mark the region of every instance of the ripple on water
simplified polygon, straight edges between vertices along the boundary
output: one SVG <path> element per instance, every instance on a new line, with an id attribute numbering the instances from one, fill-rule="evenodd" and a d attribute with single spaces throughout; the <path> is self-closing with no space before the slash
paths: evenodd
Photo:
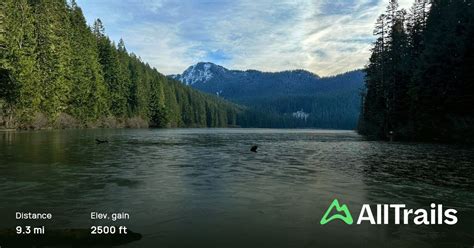
<path id="1" fill-rule="evenodd" d="M 437 242 L 454 243 L 453 238 L 459 238 L 462 244 L 473 245 L 472 230 L 474 215 L 474 152 L 472 148 L 437 144 L 414 144 L 367 141 L 351 131 L 246 129 L 179 129 L 174 130 L 87 130 L 14 133 L 0 139 L 0 167 L 2 174 L 0 181 L 0 210 L 18 206 L 34 208 L 38 206 L 52 207 L 75 213 L 78 219 L 57 213 L 58 222 L 79 225 L 89 209 L 127 209 L 134 213 L 132 227 L 146 230 L 147 235 L 135 248 L 157 243 L 172 246 L 186 246 L 183 236 L 194 244 L 211 245 L 206 240 L 212 240 L 224 246 L 246 247 L 250 244 L 267 244 L 273 247 L 284 247 L 292 244 L 301 247 L 313 244 L 331 244 L 325 242 L 350 240 L 355 244 L 362 244 L 368 240 L 374 241 L 374 248 L 389 244 L 404 246 L 407 239 L 414 246 L 430 247 Z M 441 226 L 429 226 L 418 229 L 409 226 L 342 229 L 321 228 L 318 224 L 320 215 L 335 196 L 352 206 L 367 203 L 404 203 L 414 207 L 425 207 L 432 202 L 441 202 L 447 206 L 454 206 L 462 212 L 464 222 L 449 230 Z M 94 138 L 109 139 L 109 144 L 95 145 Z M 257 154 L 248 151 L 253 144 L 260 145 Z M 233 240 L 235 244 L 230 245 L 226 240 Z M 338 231 L 347 238 L 339 238 Z"/>

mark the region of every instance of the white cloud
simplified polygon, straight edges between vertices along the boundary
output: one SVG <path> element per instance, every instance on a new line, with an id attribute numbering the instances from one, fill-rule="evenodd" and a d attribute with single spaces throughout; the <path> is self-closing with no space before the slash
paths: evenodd
<path id="1" fill-rule="evenodd" d="M 128 30 L 124 30 L 124 36 L 123 38 L 131 49 L 129 49 L 142 58 L 142 60 L 157 68 L 162 73 L 168 74 L 181 71 L 196 61 L 192 60 L 193 54 L 189 54 L 189 52 L 193 47 L 192 42 L 182 41 L 177 35 L 176 27 L 160 26 L 151 25 L 138 26 Z M 194 56 L 199 57 L 199 54 L 194 54 Z"/>
<path id="2" fill-rule="evenodd" d="M 130 0 L 112 4 L 116 12 L 110 13 L 110 0 L 103 0 L 88 5 L 94 6 L 93 13 L 105 15 L 105 20 L 109 19 L 113 20 L 110 34 L 113 39 L 123 37 L 129 49 L 134 52 L 162 72 L 168 74 L 180 73 L 190 65 L 203 60 L 209 60 L 233 69 L 255 69 L 267 71 L 277 71 L 291 69 L 306 69 L 321 75 L 331 75 L 363 67 L 367 62 L 373 37 L 372 32 L 377 16 L 383 12 L 388 1 L 366 0 L 282 0 L 278 1 L 268 0 L 242 0 L 238 1 L 226 0 L 179 1 L 156 0 Z M 412 0 L 400 0 L 401 7 L 410 8 Z M 117 14 L 133 15 L 126 21 L 117 20 Z M 218 51 L 224 59 L 220 60 L 209 55 Z M 86 16 L 89 9 L 85 9 Z M 109 23 L 105 22 L 106 28 Z"/>
<path id="3" fill-rule="evenodd" d="M 145 9 L 153 11 L 153 12 L 166 11 L 164 8 L 167 1 L 165 0 L 139 0 L 141 5 L 145 7 Z"/>

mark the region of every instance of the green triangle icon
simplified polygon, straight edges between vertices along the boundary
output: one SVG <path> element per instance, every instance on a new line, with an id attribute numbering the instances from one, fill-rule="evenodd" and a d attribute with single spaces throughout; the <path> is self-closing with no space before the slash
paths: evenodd
<path id="1" fill-rule="evenodd" d="M 336 199 L 335 198 L 323 216 L 320 222 L 321 225 L 324 225 L 336 219 L 339 219 L 345 222 L 346 224 L 350 225 L 353 223 L 353 219 L 351 214 L 347 206 L 344 204 L 340 207 L 338 200 Z M 335 207 L 338 213 L 333 215 L 332 216 L 328 218 L 329 215 L 333 210 Z M 344 212 L 341 215 L 340 212 Z"/>

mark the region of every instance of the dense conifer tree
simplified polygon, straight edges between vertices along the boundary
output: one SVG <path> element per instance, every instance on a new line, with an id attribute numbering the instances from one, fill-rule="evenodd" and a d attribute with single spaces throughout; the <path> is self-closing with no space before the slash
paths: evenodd
<path id="1" fill-rule="evenodd" d="M 71 74 L 72 85 L 72 89 L 69 102 L 70 106 L 69 112 L 76 118 L 86 121 L 93 121 L 108 113 L 108 104 L 106 98 L 106 90 L 102 73 L 102 69 L 99 60 L 97 45 L 95 38 L 90 31 L 83 16 L 82 11 L 73 0 L 70 9 L 71 36 L 72 62 L 73 66 Z"/>
<path id="2" fill-rule="evenodd" d="M 41 86 L 39 88 L 42 96 L 41 103 L 41 110 L 54 119 L 62 112 L 67 111 L 68 98 L 71 91 L 72 85 L 71 75 L 72 71 L 72 52 L 70 42 L 70 35 L 71 27 L 68 14 L 66 2 L 63 0 L 31 0 L 34 13 L 35 32 L 37 40 L 36 52 L 39 69 L 39 77 Z"/>
<path id="3" fill-rule="evenodd" d="M 377 23 L 375 33 L 379 36 L 373 48 L 370 62 L 366 68 L 366 91 L 363 102 L 363 110 L 358 131 L 364 134 L 380 138 L 394 137 L 406 140 L 419 140 L 474 141 L 474 96 L 472 71 L 474 66 L 472 56 L 474 9 L 473 0 L 456 1 L 446 0 L 416 0 L 408 15 L 404 10 L 398 10 L 397 0 L 391 0 L 385 14 L 380 17 Z M 389 32 L 380 32 L 381 28 Z"/>
<path id="4" fill-rule="evenodd" d="M 72 118 L 73 126 L 115 126 L 102 120 L 114 119 L 118 123 L 138 119 L 157 127 L 195 127 L 235 125 L 237 115 L 244 111 L 240 107 L 226 102 L 216 97 L 203 94 L 172 80 L 167 78 L 135 55 L 127 52 L 124 41 L 120 40 L 117 46 L 106 36 L 104 26 L 100 19 L 95 22 L 92 28 L 88 27 L 82 12 L 74 0 L 67 4 L 65 0 L 5 0 L 0 3 L 0 126 L 29 128 L 32 123 L 43 123 L 41 127 L 68 127 L 67 123 L 59 123 Z M 217 115 L 209 116 L 205 110 L 206 106 L 212 106 L 211 111 Z M 210 118 L 213 124 L 206 122 Z"/>
<path id="5" fill-rule="evenodd" d="M 41 98 L 38 93 L 39 83 L 38 77 L 36 41 L 34 22 L 31 7 L 26 0 L 6 0 L 1 2 L 0 23 L 0 48 L 1 52 L 0 59 L 1 81 L 0 96 L 4 101 L 4 112 L 11 123 L 13 115 L 17 115 L 18 121 L 28 121 L 31 115 L 38 110 Z M 7 126 L 13 124 L 7 122 Z"/>

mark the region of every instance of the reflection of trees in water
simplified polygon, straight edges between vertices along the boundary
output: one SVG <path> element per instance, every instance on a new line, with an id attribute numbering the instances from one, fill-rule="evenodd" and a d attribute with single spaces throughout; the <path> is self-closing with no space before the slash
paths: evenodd
<path id="1" fill-rule="evenodd" d="M 374 143 L 364 156 L 363 161 L 364 165 L 363 172 L 368 178 L 387 183 L 401 184 L 412 183 L 423 183 L 435 186 L 451 187 L 469 189 L 474 189 L 474 169 L 473 165 L 474 157 L 474 150 L 470 148 L 464 148 L 451 145 L 429 144 L 412 144 L 390 143 Z"/>
<path id="2" fill-rule="evenodd" d="M 363 180 L 367 186 L 367 203 L 373 204 L 386 203 L 399 203 L 406 204 L 408 208 L 420 208 L 429 209 L 431 203 L 443 204 L 444 208 L 454 208 L 458 210 L 458 222 L 455 227 L 444 225 L 415 226 L 411 225 L 395 225 L 391 224 L 379 229 L 386 240 L 400 240 L 416 242 L 417 247 L 432 247 L 434 243 L 442 247 L 454 247 L 463 245 L 472 245 L 472 227 L 474 223 L 474 213 L 471 207 L 474 203 L 474 152 L 473 148 L 460 147 L 452 145 L 430 144 L 419 144 L 370 142 L 364 150 L 362 172 L 364 176 Z M 391 209 L 390 219 L 394 215 Z"/>
<path id="3" fill-rule="evenodd" d="M 9 161 L 14 161 L 20 163 L 40 164 L 54 162 L 62 163 L 68 158 L 65 153 L 64 148 L 68 137 L 59 131 L 42 131 L 40 132 L 5 132 L 0 135 L 2 143 L 0 145 L 2 148 L 2 155 L 9 157 Z"/>
<path id="4" fill-rule="evenodd" d="M 0 133 L 0 167 L 2 171 L 2 179 L 4 183 L 0 185 L 0 198 L 7 199 L 8 205 L 17 207 L 46 208 L 50 207 L 56 209 L 60 212 L 80 206 L 93 206 L 102 201 L 109 195 L 110 190 L 115 190 L 119 187 L 133 187 L 137 186 L 137 181 L 127 176 L 134 173 L 134 163 L 127 163 L 121 167 L 116 163 L 123 160 L 134 151 L 132 145 L 120 150 L 122 146 L 121 141 L 114 140 L 115 135 L 120 135 L 121 130 L 56 130 L 54 131 L 24 132 L 10 132 Z M 95 141 L 97 137 L 112 137 L 114 144 L 96 145 Z M 7 203 L 3 203 L 0 207 L 5 207 Z"/>

